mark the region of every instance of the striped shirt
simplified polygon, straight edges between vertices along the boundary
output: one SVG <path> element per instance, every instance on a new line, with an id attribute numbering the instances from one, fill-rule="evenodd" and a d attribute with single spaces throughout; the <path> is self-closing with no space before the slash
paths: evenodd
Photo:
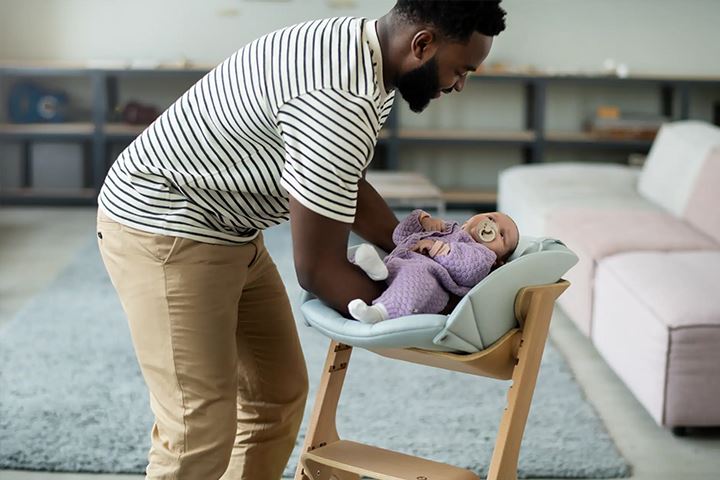
<path id="1" fill-rule="evenodd" d="M 246 45 L 198 81 L 120 154 L 108 172 L 97 202 L 111 219 L 141 230 L 217 244 L 236 244 L 251 241 L 260 231 L 289 219 L 289 195 L 317 214 L 342 222 L 353 223 L 356 209 L 358 182 L 371 160 L 378 135 L 392 107 L 394 92 L 384 91 L 381 51 L 374 20 L 344 17 L 307 22 L 273 32 Z"/>

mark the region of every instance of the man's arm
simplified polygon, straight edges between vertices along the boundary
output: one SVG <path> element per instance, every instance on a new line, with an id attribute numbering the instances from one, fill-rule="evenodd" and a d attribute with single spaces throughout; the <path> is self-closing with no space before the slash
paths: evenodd
<path id="1" fill-rule="evenodd" d="M 359 298 L 369 304 L 382 293 L 385 287 L 384 282 L 374 282 L 362 270 L 347 259 L 347 247 L 351 224 L 337 221 L 323 216 L 305 207 L 290 195 L 290 213 L 294 260 L 297 277 L 302 288 L 314 294 L 324 302 L 344 315 L 349 316 L 347 306 L 351 299 Z"/>
<path id="2" fill-rule="evenodd" d="M 392 239 L 392 235 L 395 228 L 399 222 L 385 201 L 374 188 L 362 177 L 358 183 L 357 209 L 354 224 L 351 226 L 353 231 L 367 241 L 374 244 L 388 252 L 394 249 L 395 245 Z"/>

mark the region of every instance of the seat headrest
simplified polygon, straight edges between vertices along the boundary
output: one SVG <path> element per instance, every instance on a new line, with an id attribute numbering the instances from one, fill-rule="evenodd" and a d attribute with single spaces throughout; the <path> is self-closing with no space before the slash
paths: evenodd
<path id="1" fill-rule="evenodd" d="M 478 350 L 485 349 L 517 324 L 514 311 L 514 302 L 519 289 L 528 286 L 555 283 L 578 261 L 578 257 L 561 242 L 554 238 L 525 236 L 520 238 L 518 246 L 506 264 L 496 269 L 470 290 L 450 314 L 446 327 L 435 339 L 436 344 L 461 350 L 470 351 L 465 347 L 469 344 Z"/>
<path id="2" fill-rule="evenodd" d="M 559 246 L 564 246 L 564 244 L 559 240 L 553 238 L 547 237 L 521 236 L 519 240 L 516 248 L 512 255 L 510 256 L 508 261 L 512 261 L 524 255 L 547 250 L 558 249 Z"/>

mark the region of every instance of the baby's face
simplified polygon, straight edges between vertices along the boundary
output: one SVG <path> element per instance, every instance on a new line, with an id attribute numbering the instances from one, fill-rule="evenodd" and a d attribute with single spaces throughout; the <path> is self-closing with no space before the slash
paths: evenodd
<path id="1" fill-rule="evenodd" d="M 463 224 L 462 228 L 466 232 L 477 242 L 486 246 L 496 254 L 498 261 L 498 265 L 501 265 L 509 254 L 516 248 L 519 240 L 519 231 L 514 221 L 506 214 L 499 212 L 492 212 L 475 215 Z M 485 236 L 484 240 L 481 231 L 484 221 L 489 221 L 495 224 L 497 233 L 491 241 L 487 239 L 493 235 Z"/>

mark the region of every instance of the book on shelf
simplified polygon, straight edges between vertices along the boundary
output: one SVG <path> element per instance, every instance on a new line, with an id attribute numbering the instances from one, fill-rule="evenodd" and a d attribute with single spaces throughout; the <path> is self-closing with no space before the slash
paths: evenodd
<path id="1" fill-rule="evenodd" d="M 648 113 L 634 112 L 621 112 L 619 108 L 610 106 L 600 106 L 597 110 L 595 115 L 586 122 L 586 128 L 587 132 L 594 136 L 605 138 L 651 140 L 654 138 L 663 123 L 670 121 L 670 119 L 662 115 Z"/>

